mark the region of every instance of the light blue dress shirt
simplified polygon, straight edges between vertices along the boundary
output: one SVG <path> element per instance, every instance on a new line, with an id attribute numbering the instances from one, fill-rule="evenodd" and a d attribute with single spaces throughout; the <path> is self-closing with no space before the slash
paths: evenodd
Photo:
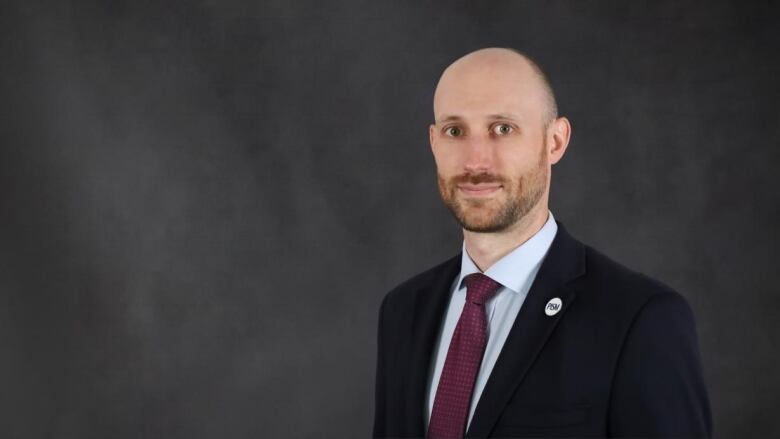
<path id="1" fill-rule="evenodd" d="M 466 429 L 470 423 L 482 392 L 518 313 L 557 231 L 557 225 L 550 211 L 548 219 L 541 229 L 525 242 L 491 266 L 484 274 L 502 285 L 496 294 L 486 302 L 487 328 L 487 342 L 480 369 L 476 377 Z M 466 289 L 463 278 L 469 274 L 482 272 L 467 254 L 464 241 L 463 247 L 460 273 L 452 285 L 449 306 L 433 354 L 435 361 L 428 383 L 428 396 L 426 418 L 427 427 L 433 407 L 436 392 L 449 347 L 451 339 L 465 303 Z"/>

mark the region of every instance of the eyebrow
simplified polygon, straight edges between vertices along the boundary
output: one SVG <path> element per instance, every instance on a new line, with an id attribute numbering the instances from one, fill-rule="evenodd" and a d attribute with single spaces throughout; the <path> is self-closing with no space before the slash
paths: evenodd
<path id="1" fill-rule="evenodd" d="M 493 114 L 487 116 L 488 119 L 493 120 L 510 120 L 517 121 L 521 119 L 519 116 L 512 113 L 499 113 Z M 440 119 L 435 122 L 440 123 L 452 121 L 461 121 L 464 119 L 460 116 L 456 115 L 446 115 Z"/>

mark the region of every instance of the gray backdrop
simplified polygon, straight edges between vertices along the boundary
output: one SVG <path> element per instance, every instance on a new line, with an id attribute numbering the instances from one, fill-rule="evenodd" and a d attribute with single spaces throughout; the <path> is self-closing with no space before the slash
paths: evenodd
<path id="1" fill-rule="evenodd" d="M 531 53 L 549 71 L 563 112 L 573 122 L 573 140 L 563 161 L 553 168 L 551 209 L 574 235 L 618 260 L 680 290 L 696 313 L 718 436 L 780 435 L 774 416 L 780 402 L 777 263 L 778 173 L 778 14 L 769 1 L 502 2 L 218 1 L 166 2 L 140 0 L 105 2 L 4 2 L 1 8 L 0 243 L 0 433 L 4 437 L 367 437 L 372 423 L 376 318 L 379 301 L 393 285 L 459 251 L 461 232 L 439 200 L 427 138 L 433 89 L 440 71 L 459 55 L 484 46 L 511 46 Z"/>

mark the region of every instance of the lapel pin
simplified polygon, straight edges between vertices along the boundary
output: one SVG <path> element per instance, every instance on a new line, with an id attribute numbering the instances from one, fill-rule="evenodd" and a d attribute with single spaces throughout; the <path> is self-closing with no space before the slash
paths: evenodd
<path id="1" fill-rule="evenodd" d="M 549 300 L 545 307 L 545 314 L 548 316 L 552 316 L 558 313 L 562 306 L 562 302 L 560 298 L 556 297 L 550 300 Z"/>

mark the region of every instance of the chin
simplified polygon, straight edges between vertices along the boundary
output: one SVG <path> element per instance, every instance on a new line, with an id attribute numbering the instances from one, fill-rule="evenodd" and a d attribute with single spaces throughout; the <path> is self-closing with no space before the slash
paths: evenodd
<path id="1" fill-rule="evenodd" d="M 508 229 L 508 227 L 504 225 L 500 225 L 495 223 L 482 223 L 478 224 L 468 223 L 462 223 L 461 225 L 464 230 L 474 233 L 499 233 L 504 231 Z"/>
<path id="2" fill-rule="evenodd" d="M 484 232 L 495 231 L 498 226 L 498 220 L 497 215 L 493 214 L 494 215 L 465 215 L 460 222 L 464 229 L 475 232 Z"/>

